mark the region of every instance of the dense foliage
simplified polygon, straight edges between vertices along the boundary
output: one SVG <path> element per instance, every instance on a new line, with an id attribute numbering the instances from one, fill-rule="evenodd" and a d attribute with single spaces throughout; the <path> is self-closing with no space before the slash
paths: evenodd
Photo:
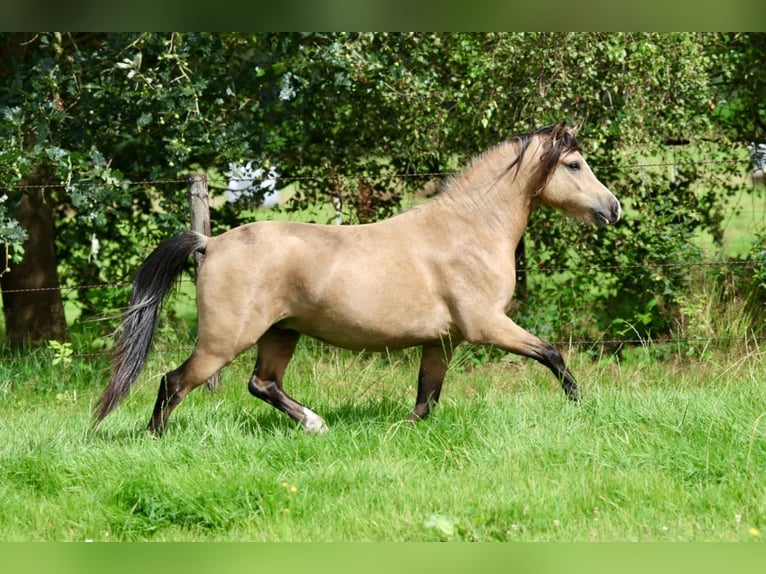
<path id="1" fill-rule="evenodd" d="M 698 257 L 689 238 L 702 229 L 717 238 L 727 200 L 747 166 L 742 144 L 764 139 L 763 75 L 766 50 L 763 34 L 624 34 L 502 33 L 162 34 L 48 34 L 0 34 L 0 180 L 3 184 L 0 212 L 0 237 L 17 259 L 23 256 L 24 230 L 14 221 L 14 211 L 31 177 L 44 173 L 48 198 L 55 212 L 61 284 L 74 285 L 126 280 L 151 244 L 186 225 L 187 207 L 184 174 L 192 170 L 220 176 L 230 161 L 250 160 L 259 165 L 277 165 L 282 184 L 295 187 L 294 209 L 339 198 L 350 221 L 369 221 L 395 212 L 403 195 L 421 188 L 437 173 L 450 172 L 471 156 L 517 133 L 562 120 L 581 126 L 580 137 L 590 164 L 626 205 L 626 218 L 615 228 L 600 234 L 542 211 L 535 216 L 528 234 L 526 266 L 575 270 L 530 274 L 530 292 L 520 311 L 544 334 L 562 336 L 564 325 L 577 327 L 577 335 L 600 333 L 618 324 L 642 335 L 672 330 L 679 299 L 690 279 L 688 269 L 672 265 Z M 112 290 L 82 290 L 76 296 L 87 317 L 119 304 Z M 242 222 L 244 212 L 228 209 L 213 215 L 218 227 Z M 640 169 L 634 166 L 649 163 L 672 165 Z"/>

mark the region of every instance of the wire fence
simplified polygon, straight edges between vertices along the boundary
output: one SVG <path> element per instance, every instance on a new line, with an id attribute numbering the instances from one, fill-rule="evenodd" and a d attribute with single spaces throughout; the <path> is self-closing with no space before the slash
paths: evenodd
<path id="1" fill-rule="evenodd" d="M 645 337 L 619 338 L 609 337 L 552 341 L 555 345 L 577 347 L 619 347 L 629 345 L 688 345 L 706 346 L 743 341 L 757 345 L 766 338 L 757 334 L 752 329 L 736 336 L 686 337 L 665 337 L 651 338 Z M 681 262 L 650 262 L 628 265 L 595 265 L 566 267 L 558 266 L 522 267 L 517 269 L 518 273 L 530 274 L 543 273 L 610 271 L 645 269 L 738 267 L 765 263 L 762 259 L 744 259 L 740 258 Z M 651 168 L 678 168 L 683 166 L 720 164 L 725 165 L 741 165 L 744 172 L 753 166 L 752 159 L 718 159 L 683 162 L 653 162 L 612 165 L 600 165 L 598 169 L 625 170 L 637 170 Z M 127 289 L 132 283 L 126 282 L 55 286 L 21 289 L 6 289 L 6 293 L 60 291 L 66 293 L 96 289 Z M 70 189 L 80 187 L 105 187 L 103 182 L 60 183 L 62 184 L 0 186 L 0 193 L 14 190 L 25 191 L 40 189 Z M 322 181 L 342 179 L 355 181 L 358 176 L 320 174 L 307 176 L 279 176 L 280 186 L 309 181 Z M 42 349 L 26 354 L 0 354 L 0 364 L 10 361 L 27 360 L 50 360 L 54 358 L 49 350 Z M 408 178 L 443 179 L 453 176 L 458 172 L 428 172 L 424 173 L 403 173 L 383 174 L 375 177 L 382 179 Z M 166 185 L 186 186 L 189 182 L 188 178 L 182 178 L 124 182 L 118 185 L 128 186 L 132 188 Z M 73 351 L 67 356 L 72 359 L 89 360 L 100 360 L 110 357 L 110 352 L 81 352 Z M 212 178 L 207 181 L 220 193 L 227 191 L 231 178 Z M 156 349 L 153 353 L 179 352 L 179 348 L 169 349 Z M 193 282 L 190 278 L 181 281 Z"/>
<path id="2" fill-rule="evenodd" d="M 653 168 L 677 168 L 689 166 L 716 165 L 739 165 L 743 167 L 743 171 L 748 171 L 755 165 L 753 159 L 743 158 L 684 161 L 665 161 L 599 165 L 598 170 L 613 170 L 620 171 Z M 104 187 L 106 183 L 99 181 L 80 181 L 82 182 L 18 185 L 0 185 L 0 192 L 16 190 L 27 191 L 39 189 L 65 189 L 95 187 Z M 359 174 L 334 174 L 318 174 L 301 176 L 279 175 L 279 181 L 284 185 L 297 182 L 339 180 L 357 181 Z M 457 175 L 458 171 L 435 172 L 375 174 L 375 178 L 386 179 L 442 179 Z M 150 180 L 127 180 L 118 184 L 133 187 L 164 185 L 184 185 L 188 182 L 186 177 Z M 232 178 L 222 178 L 212 177 L 207 180 L 219 189 L 229 190 L 225 187 Z"/>

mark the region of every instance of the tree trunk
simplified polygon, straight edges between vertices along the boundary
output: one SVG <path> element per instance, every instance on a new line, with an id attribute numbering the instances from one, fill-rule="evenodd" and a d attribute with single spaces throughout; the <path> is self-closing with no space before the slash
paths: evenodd
<path id="1" fill-rule="evenodd" d="M 15 217 L 28 233 L 28 238 L 24 244 L 24 255 L 20 264 L 10 262 L 9 267 L 0 277 L 7 338 L 13 346 L 19 347 L 29 344 L 42 344 L 49 340 L 64 340 L 68 335 L 62 299 L 58 279 L 52 202 L 46 199 L 44 188 L 37 188 L 23 195 Z"/>

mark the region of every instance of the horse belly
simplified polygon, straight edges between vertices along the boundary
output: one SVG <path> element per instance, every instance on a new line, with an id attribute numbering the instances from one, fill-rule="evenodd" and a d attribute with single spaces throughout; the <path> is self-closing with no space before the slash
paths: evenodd
<path id="1" fill-rule="evenodd" d="M 425 330 L 421 332 L 411 331 L 390 332 L 375 325 L 345 322 L 339 322 L 332 320 L 311 320 L 307 321 L 297 317 L 286 319 L 280 322 L 279 326 L 295 330 L 314 338 L 338 347 L 354 350 L 382 351 L 388 349 L 394 350 L 419 345 L 429 341 L 437 340 L 441 338 L 433 332 L 429 333 Z"/>
<path id="2" fill-rule="evenodd" d="M 414 305 L 388 298 L 373 297 L 353 297 L 353 300 L 334 297 L 330 300 L 317 301 L 315 305 L 304 308 L 280 322 L 280 326 L 296 330 L 304 334 L 339 347 L 355 350 L 374 350 L 397 349 L 418 345 L 447 336 L 451 333 L 450 321 L 445 309 L 436 303 Z"/>

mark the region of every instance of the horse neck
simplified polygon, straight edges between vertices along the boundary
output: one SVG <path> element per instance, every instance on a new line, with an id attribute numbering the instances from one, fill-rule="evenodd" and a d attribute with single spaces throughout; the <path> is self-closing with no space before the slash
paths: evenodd
<path id="1" fill-rule="evenodd" d="M 510 239 L 514 246 L 518 243 L 526 227 L 533 208 L 533 198 L 526 183 L 530 181 L 529 165 L 533 165 L 534 157 L 527 156 L 517 172 L 515 167 L 508 171 L 508 167 L 516 156 L 515 146 L 510 143 L 505 143 L 481 156 L 468 168 L 453 181 L 435 206 L 447 210 L 479 228 L 488 228 Z"/>

